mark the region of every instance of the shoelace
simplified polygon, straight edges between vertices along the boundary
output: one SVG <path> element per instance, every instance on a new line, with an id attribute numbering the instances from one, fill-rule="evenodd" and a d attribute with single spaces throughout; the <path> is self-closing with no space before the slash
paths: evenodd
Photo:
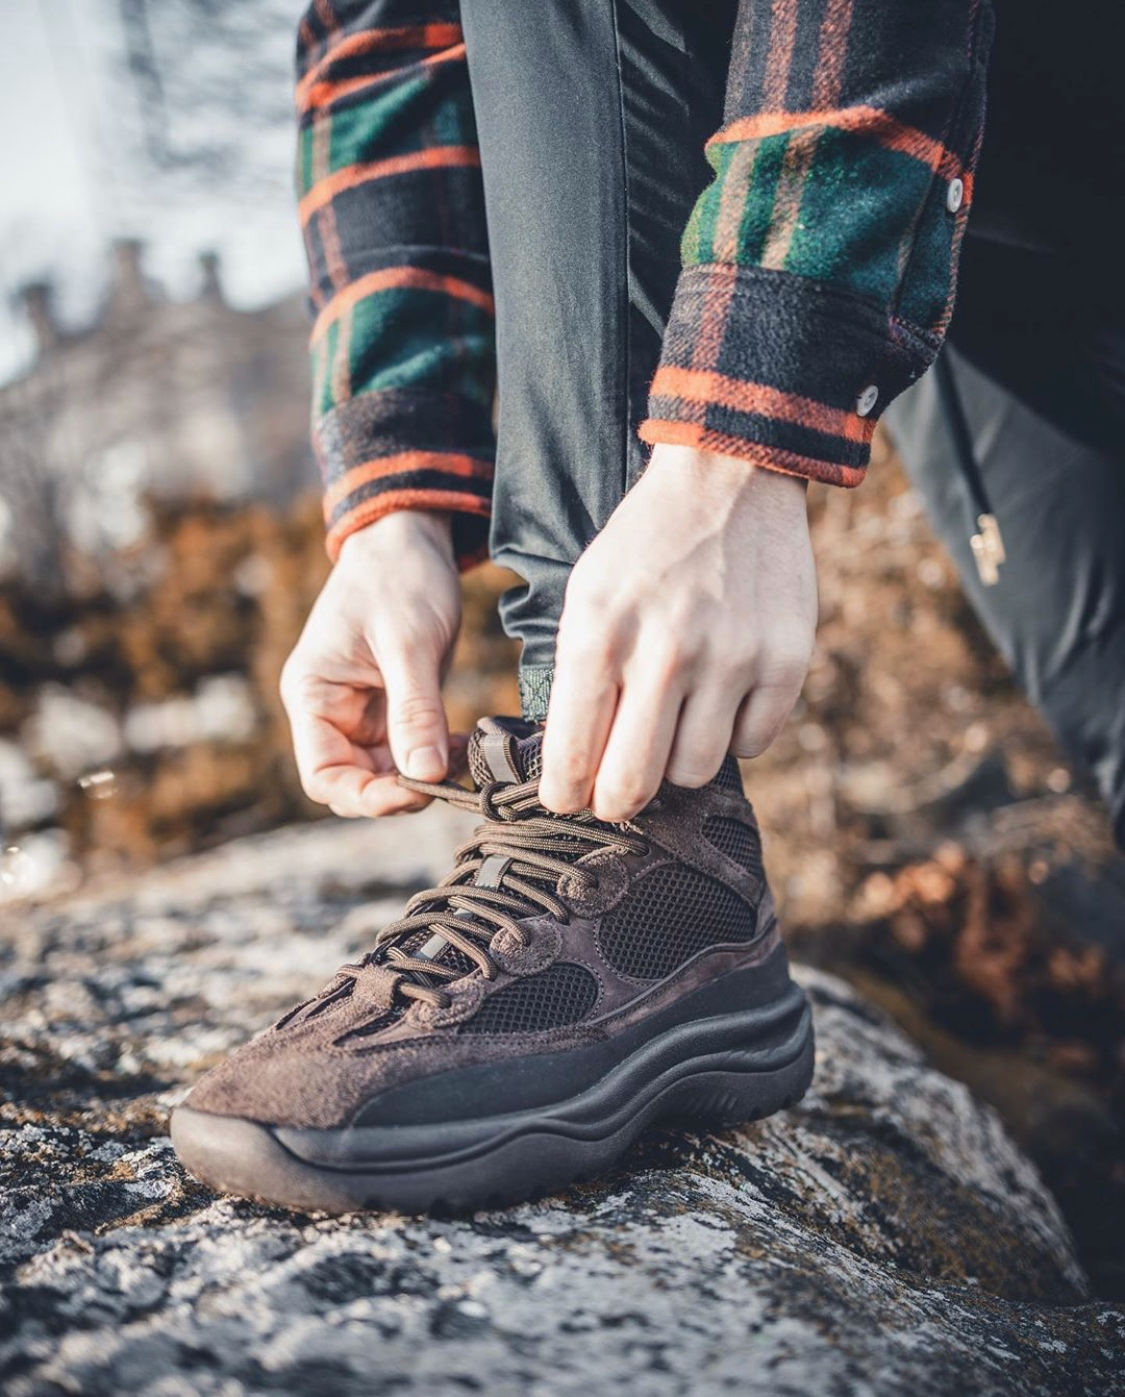
<path id="1" fill-rule="evenodd" d="M 401 918 L 381 929 L 373 947 L 358 966 L 343 967 L 342 973 L 361 970 L 377 960 L 402 973 L 396 991 L 406 999 L 426 1001 L 442 1009 L 452 1001 L 439 985 L 461 978 L 465 970 L 406 951 L 401 944 L 422 930 L 438 936 L 469 959 L 487 980 L 494 978 L 498 968 L 488 952 L 488 944 L 495 932 L 505 928 L 524 945 L 527 939 L 515 919 L 543 911 L 567 925 L 571 915 L 563 902 L 538 878 L 555 885 L 562 874 L 578 878 L 587 889 L 598 886 L 597 874 L 575 862 L 580 855 L 598 848 L 643 854 L 648 846 L 642 837 L 621 828 L 600 824 L 591 813 L 562 817 L 549 814 L 538 802 L 538 779 L 516 784 L 493 782 L 471 791 L 450 782 L 428 783 L 400 776 L 399 782 L 410 789 L 484 816 L 485 821 L 455 853 L 454 869 L 441 883 L 410 898 Z M 471 881 L 490 855 L 509 861 L 497 888 L 476 886 Z M 438 985 L 405 978 L 412 975 L 424 976 Z"/>

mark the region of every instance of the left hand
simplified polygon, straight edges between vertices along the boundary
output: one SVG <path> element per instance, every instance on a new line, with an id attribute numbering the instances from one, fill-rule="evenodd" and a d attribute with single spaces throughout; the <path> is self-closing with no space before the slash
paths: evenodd
<path id="1" fill-rule="evenodd" d="M 653 798 L 663 777 L 680 786 L 699 787 L 714 777 L 725 755 L 756 756 L 773 741 L 798 697 L 813 649 L 817 611 L 816 577 L 807 524 L 805 482 L 738 459 L 681 447 L 659 445 L 644 473 L 573 568 L 559 630 L 539 794 L 546 808 L 565 814 L 589 808 L 603 821 L 630 820 Z"/>

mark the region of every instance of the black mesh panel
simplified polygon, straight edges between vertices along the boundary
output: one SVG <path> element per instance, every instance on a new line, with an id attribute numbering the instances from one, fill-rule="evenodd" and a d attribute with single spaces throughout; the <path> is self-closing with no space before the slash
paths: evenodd
<path id="1" fill-rule="evenodd" d="M 437 958 L 438 962 L 458 970 L 462 976 L 473 972 L 478 968 L 477 963 L 466 954 L 456 947 L 447 946 Z"/>
<path id="2" fill-rule="evenodd" d="M 744 788 L 741 773 L 735 758 L 727 756 L 718 772 L 709 784 L 716 788 L 744 794 Z"/>
<path id="3" fill-rule="evenodd" d="M 592 1009 L 598 997 L 598 981 L 590 971 L 577 964 L 561 962 L 501 989 L 489 997 L 475 1016 L 460 1027 L 460 1032 L 497 1033 L 534 1032 L 577 1023 Z"/>
<path id="4" fill-rule="evenodd" d="M 537 737 L 530 740 L 525 740 L 519 744 L 519 759 L 524 772 L 525 780 L 537 780 L 541 773 L 541 740 Z"/>
<path id="5" fill-rule="evenodd" d="M 661 866 L 637 878 L 627 899 L 605 916 L 598 936 L 606 961 L 623 975 L 637 979 L 661 979 L 710 946 L 751 941 L 756 929 L 756 910 L 719 881 L 679 864 Z"/>
<path id="6" fill-rule="evenodd" d="M 759 879 L 763 877 L 763 871 L 760 841 L 755 831 L 741 821 L 713 815 L 705 820 L 703 826 L 704 837 L 717 849 Z"/>

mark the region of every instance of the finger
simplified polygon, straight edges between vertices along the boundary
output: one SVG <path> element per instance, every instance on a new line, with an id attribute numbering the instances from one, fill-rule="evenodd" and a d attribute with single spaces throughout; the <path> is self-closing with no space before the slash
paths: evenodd
<path id="1" fill-rule="evenodd" d="M 543 743 L 539 799 L 546 808 L 560 814 L 576 813 L 590 807 L 597 770 L 612 724 L 618 696 L 617 676 L 607 665 L 561 647 L 556 656 L 556 664 Z"/>
<path id="2" fill-rule="evenodd" d="M 311 799 L 327 806 L 339 815 L 350 818 L 394 813 L 401 810 L 421 808 L 427 799 L 400 786 L 386 750 L 357 747 L 328 719 L 311 712 L 304 712 L 293 723 L 294 749 L 303 788 Z"/>
<path id="3" fill-rule="evenodd" d="M 761 755 L 775 740 L 788 717 L 800 691 L 787 686 L 758 686 L 746 698 L 735 721 L 730 750 L 737 757 L 749 758 Z"/>
<path id="4" fill-rule="evenodd" d="M 682 690 L 672 683 L 644 689 L 635 681 L 625 683 L 595 781 L 592 809 L 598 818 L 610 822 L 623 822 L 633 818 L 655 796 L 667 765 L 682 702 Z"/>
<path id="5" fill-rule="evenodd" d="M 731 746 L 734 727 L 743 694 L 732 684 L 714 684 L 699 689 L 688 695 L 681 709 L 665 775 L 669 781 L 681 787 L 698 788 L 710 781 L 718 771 Z"/>
<path id="6" fill-rule="evenodd" d="M 358 697 L 353 690 L 337 691 L 338 686 L 304 685 L 298 694 L 295 689 L 287 700 L 295 759 L 302 785 L 311 799 L 327 804 L 331 794 L 325 772 L 337 772 L 335 786 L 340 771 L 356 768 L 352 794 L 358 793 L 363 775 L 370 775 L 374 769 L 373 758 L 364 748 L 355 748 L 343 730 L 352 727 L 361 719 L 362 711 Z"/>
<path id="7" fill-rule="evenodd" d="M 367 817 L 373 818 L 402 813 L 411 813 L 422 809 L 432 803 L 432 798 L 410 790 L 400 783 L 397 770 L 385 775 L 377 777 L 368 784 L 363 792 L 361 813 Z"/>
<path id="8" fill-rule="evenodd" d="M 440 689 L 441 656 L 426 644 L 406 640 L 401 643 L 383 645 L 379 658 L 386 688 L 387 708 L 387 734 L 391 753 L 400 772 L 419 780 L 437 782 L 446 776 L 449 760 L 449 731 Z"/>
<path id="9" fill-rule="evenodd" d="M 283 699 L 290 718 L 294 753 L 302 786 L 309 798 L 326 805 L 341 817 L 354 818 L 422 808 L 429 800 L 398 785 L 395 767 L 386 743 L 385 697 L 381 689 L 369 689 L 317 680 L 294 664 L 283 677 Z"/>

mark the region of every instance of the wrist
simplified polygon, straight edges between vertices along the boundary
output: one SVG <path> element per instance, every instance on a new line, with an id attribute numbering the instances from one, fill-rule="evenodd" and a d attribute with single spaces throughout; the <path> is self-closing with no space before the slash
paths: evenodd
<path id="1" fill-rule="evenodd" d="M 658 444 L 654 449 L 643 477 L 657 487 L 686 490 L 721 499 L 752 498 L 804 504 L 808 483 L 805 478 L 770 469 L 743 458 L 671 444 Z"/>
<path id="2" fill-rule="evenodd" d="M 451 567 L 456 567 L 452 537 L 452 515 L 447 511 L 403 509 L 391 512 L 356 530 L 345 538 L 339 548 L 338 562 L 362 554 L 366 560 L 373 554 L 391 553 L 401 556 L 404 552 L 424 548 L 436 550 Z"/>

